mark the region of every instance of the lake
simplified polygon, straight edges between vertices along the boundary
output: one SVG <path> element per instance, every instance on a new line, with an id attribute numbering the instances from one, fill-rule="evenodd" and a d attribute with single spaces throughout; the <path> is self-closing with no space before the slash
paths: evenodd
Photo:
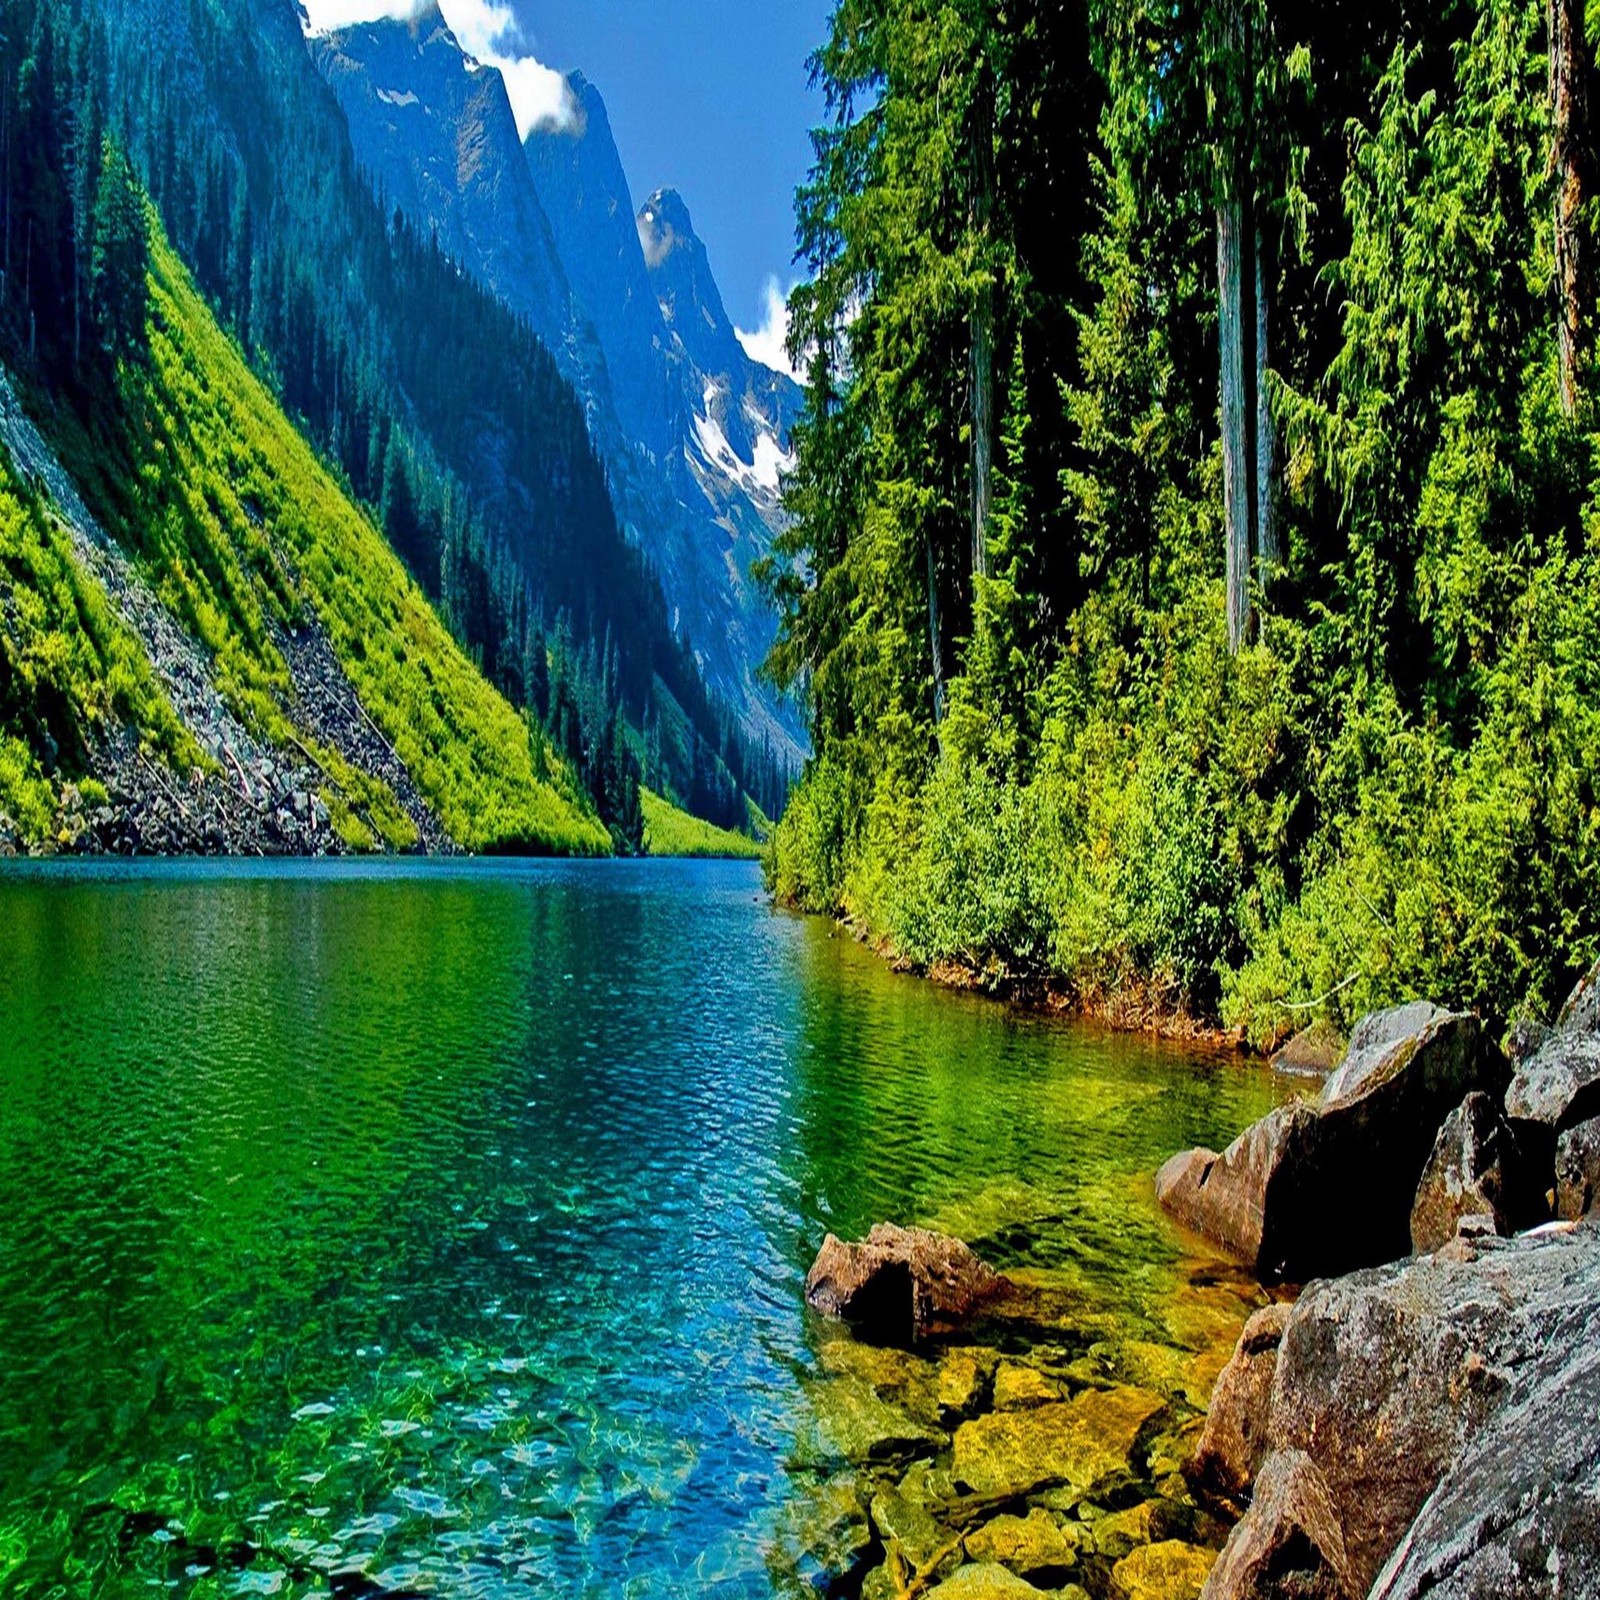
<path id="1" fill-rule="evenodd" d="M 1228 1139 L 1282 1094 L 1265 1071 L 1035 1017 L 899 975 L 826 924 L 774 911 L 744 864 L 7 865 L 0 875 L 0 1592 L 32 1596 L 122 1595 L 769 1596 L 789 1586 L 794 1502 L 828 1337 L 803 1306 L 802 1278 L 825 1231 L 856 1236 L 878 1219 L 948 1227 L 1003 1269 L 1068 1286 L 1096 1323 L 1182 1346 L 1169 1310 L 1196 1272 L 1155 1205 L 1149 1175 L 1175 1149 Z"/>

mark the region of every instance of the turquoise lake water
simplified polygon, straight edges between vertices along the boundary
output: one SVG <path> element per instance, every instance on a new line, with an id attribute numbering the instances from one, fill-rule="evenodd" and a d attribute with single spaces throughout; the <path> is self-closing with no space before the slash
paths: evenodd
<path id="1" fill-rule="evenodd" d="M 18 867 L 0 869 L 0 1593 L 29 1596 L 209 1595 L 767 1597 L 785 1587 L 781 1526 L 818 1343 L 800 1287 L 824 1231 L 855 1235 L 881 1219 L 950 1226 L 1001 1267 L 1058 1271 L 1134 1329 L 1171 1293 L 1182 1248 L 1154 1207 L 1148 1176 L 1173 1149 L 1229 1138 L 1277 1095 L 1264 1072 L 1012 1012 L 898 975 L 827 926 L 772 910 L 753 866 L 647 863 Z"/>

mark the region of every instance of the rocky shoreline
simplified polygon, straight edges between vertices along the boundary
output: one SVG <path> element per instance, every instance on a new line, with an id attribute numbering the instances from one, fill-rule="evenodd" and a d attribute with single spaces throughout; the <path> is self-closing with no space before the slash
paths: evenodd
<path id="1" fill-rule="evenodd" d="M 1152 1340 L 1101 1326 L 1072 1295 L 1028 1275 L 1000 1279 L 953 1239 L 883 1227 L 857 1246 L 827 1239 L 807 1286 L 812 1306 L 833 1321 L 823 1343 L 816 1446 L 784 1564 L 807 1590 L 874 1600 L 1030 1600 L 1489 1600 L 1591 1600 L 1600 1593 L 1600 1347 L 1600 1229 L 1590 1215 L 1600 1188 L 1600 965 L 1550 1026 L 1520 1025 L 1503 1051 L 1474 1019 L 1420 1003 L 1366 1019 L 1315 1098 L 1294 1100 L 1246 1131 L 1227 1151 L 1180 1154 L 1159 1175 L 1158 1198 L 1184 1227 L 1240 1265 L 1236 1276 L 1195 1259 L 1168 1329 Z"/>

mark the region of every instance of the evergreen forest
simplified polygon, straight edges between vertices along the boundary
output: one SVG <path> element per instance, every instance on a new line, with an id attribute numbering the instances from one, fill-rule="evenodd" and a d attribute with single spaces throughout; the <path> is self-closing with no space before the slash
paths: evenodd
<path id="1" fill-rule="evenodd" d="M 905 962 L 1010 989 L 1045 986 L 1131 1022 L 1219 1021 L 1267 1044 L 1323 1015 L 1344 1024 L 1381 1004 L 1420 993 L 1501 1019 L 1550 1014 L 1600 951 L 1595 750 L 1600 746 L 1600 517 L 1595 434 L 1596 16 L 1575 0 L 1288 6 L 1269 0 L 842 0 L 811 67 L 828 109 L 797 209 L 806 282 L 793 296 L 792 351 L 809 372 L 786 548 L 765 574 L 784 620 L 770 672 L 811 701 L 816 752 L 778 833 L 770 871 L 784 901 L 842 915 Z"/>

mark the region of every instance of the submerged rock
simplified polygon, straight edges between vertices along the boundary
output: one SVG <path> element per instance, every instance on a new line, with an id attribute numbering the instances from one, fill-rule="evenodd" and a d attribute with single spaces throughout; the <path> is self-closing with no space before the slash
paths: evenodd
<path id="1" fill-rule="evenodd" d="M 947 1422 L 957 1422 L 973 1415 L 983 1403 L 993 1381 L 997 1363 L 992 1351 L 956 1349 L 947 1354 L 940 1366 L 937 1380 L 936 1393 L 941 1419 Z"/>
<path id="2" fill-rule="evenodd" d="M 1128 1600 L 1198 1600 L 1217 1558 L 1215 1554 L 1178 1541 L 1169 1541 L 1137 1548 L 1115 1566 L 1112 1575 L 1117 1592 Z"/>
<path id="3" fill-rule="evenodd" d="M 1097 1554 L 1114 1562 L 1125 1558 L 1138 1548 L 1170 1541 L 1180 1532 L 1183 1519 L 1171 1503 L 1160 1499 L 1146 1502 L 1124 1511 L 1110 1513 L 1095 1521 L 1092 1528 L 1093 1544 Z"/>
<path id="4" fill-rule="evenodd" d="M 924 1571 L 940 1552 L 950 1549 L 954 1537 L 952 1527 L 961 1510 L 950 1473 L 928 1463 L 918 1463 L 898 1482 L 883 1488 L 872 1501 L 872 1520 L 886 1547 L 896 1548 L 911 1570 Z M 952 1562 L 959 1558 L 952 1552 Z"/>
<path id="5" fill-rule="evenodd" d="M 1059 1401 L 1064 1397 L 1060 1386 L 1035 1367 L 1020 1362 L 1004 1361 L 999 1366 L 993 1381 L 993 1405 L 996 1410 L 1014 1410 Z"/>
<path id="6" fill-rule="evenodd" d="M 1190 1467 L 1189 1478 L 1205 1498 L 1238 1515 L 1266 1454 L 1273 1383 L 1277 1368 L 1279 1349 L 1293 1309 L 1287 1305 L 1273 1305 L 1255 1314 L 1245 1328 L 1234 1356 L 1220 1377 L 1209 1408 L 1204 1431 Z"/>
<path id="7" fill-rule="evenodd" d="M 1477 1019 L 1418 1003 L 1369 1017 L 1356 1029 L 1349 1052 L 1315 1107 L 1302 1102 L 1279 1108 L 1247 1131 L 1222 1155 L 1191 1151 L 1169 1162 L 1157 1179 L 1158 1199 L 1174 1216 L 1248 1264 L 1266 1282 L 1302 1282 L 1400 1258 L 1410 1251 L 1410 1217 L 1418 1185 L 1444 1119 L 1473 1090 L 1502 1093 L 1510 1072 L 1504 1057 L 1485 1043 Z"/>
<path id="8" fill-rule="evenodd" d="M 929 1600 L 1044 1600 L 1045 1592 L 995 1562 L 966 1565 L 929 1592 Z"/>
<path id="9" fill-rule="evenodd" d="M 1299 1451 L 1286 1451 L 1272 1456 L 1261 1470 L 1250 1515 L 1238 1524 L 1216 1563 L 1203 1592 L 1205 1600 L 1360 1600 L 1350 1572 L 1341 1523 L 1327 1484 L 1310 1457 Z"/>
<path id="10" fill-rule="evenodd" d="M 1078 1557 L 1078 1536 L 1074 1530 L 1060 1524 L 1045 1511 L 1035 1508 L 1025 1517 L 1005 1515 L 988 1522 L 967 1536 L 965 1543 L 967 1554 L 974 1561 L 1001 1565 L 1030 1581 L 1050 1584 L 1076 1565 Z"/>
<path id="11" fill-rule="evenodd" d="M 880 1224 L 861 1243 L 846 1243 L 829 1233 L 807 1278 L 806 1299 L 815 1310 L 847 1322 L 863 1337 L 891 1344 L 912 1344 L 935 1332 L 957 1326 L 985 1303 L 1004 1292 L 1008 1284 L 959 1240 L 924 1230 Z"/>
<path id="12" fill-rule="evenodd" d="M 854 1464 L 902 1462 L 936 1453 L 945 1444 L 945 1436 L 901 1407 L 880 1397 L 870 1385 L 854 1377 L 824 1379 L 810 1389 L 816 1438 L 809 1448 L 802 1447 L 801 1455 L 806 1464 L 825 1465 L 835 1462 Z"/>
<path id="13" fill-rule="evenodd" d="M 835 1476 L 815 1484 L 791 1502 L 786 1511 L 783 1544 L 794 1571 L 806 1588 L 818 1593 L 831 1592 L 858 1575 L 871 1557 L 873 1544 L 871 1527 L 850 1483 Z"/>
<path id="14" fill-rule="evenodd" d="M 952 1475 L 957 1485 L 986 1500 L 1012 1500 L 1039 1490 L 1066 1487 L 1084 1499 L 1126 1482 L 1132 1475 L 1132 1453 L 1145 1426 L 1166 1408 L 1162 1397 L 1132 1387 L 1086 1392 L 1069 1401 L 983 1416 L 963 1425 L 955 1435 Z"/>

